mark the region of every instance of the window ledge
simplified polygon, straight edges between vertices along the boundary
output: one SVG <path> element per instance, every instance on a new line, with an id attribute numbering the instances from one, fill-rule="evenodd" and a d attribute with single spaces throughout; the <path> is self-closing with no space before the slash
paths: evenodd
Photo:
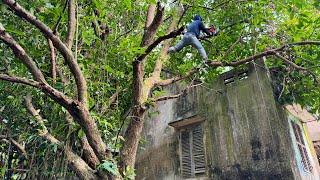
<path id="1" fill-rule="evenodd" d="M 196 116 L 192 116 L 188 118 L 187 118 L 172 122 L 169 123 L 169 126 L 171 126 L 175 128 L 179 129 L 183 127 L 191 125 L 202 122 L 206 119 L 198 115 L 194 115 Z"/>

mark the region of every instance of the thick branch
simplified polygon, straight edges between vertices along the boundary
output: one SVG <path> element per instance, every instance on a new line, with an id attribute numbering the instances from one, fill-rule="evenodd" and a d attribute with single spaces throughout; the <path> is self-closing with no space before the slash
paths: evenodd
<path id="1" fill-rule="evenodd" d="M 98 167 L 97 166 L 100 162 L 98 158 L 95 154 L 91 146 L 90 145 L 86 136 L 83 136 L 81 139 L 81 144 L 83 151 L 83 159 L 87 162 L 90 167 L 94 168 Z"/>
<path id="2" fill-rule="evenodd" d="M 153 4 L 150 5 L 148 9 L 146 24 L 145 23 L 146 27 L 145 30 L 141 44 L 142 48 L 143 47 L 147 45 L 150 44 L 154 36 L 157 31 L 158 27 L 160 26 L 163 21 L 163 19 L 164 7 L 161 7 L 161 5 L 159 1 L 157 4 L 156 14 L 154 16 L 154 13 L 155 9 Z M 152 22 L 150 24 L 150 22 L 152 18 Z"/>
<path id="3" fill-rule="evenodd" d="M 26 85 L 34 87 L 44 92 L 45 93 L 59 104 L 66 108 L 66 109 L 70 110 L 73 104 L 74 104 L 73 100 L 69 99 L 69 98 L 59 91 L 58 91 L 47 84 L 39 82 L 32 80 L 19 77 L 11 76 L 4 74 L 0 74 L 0 79 L 3 80 L 14 83 L 17 83 Z"/>
<path id="4" fill-rule="evenodd" d="M 148 6 L 147 15 L 147 16 L 145 24 L 145 29 L 146 31 L 148 27 L 149 27 L 153 20 L 155 15 L 156 8 L 156 4 L 151 4 Z"/>
<path id="5" fill-rule="evenodd" d="M 166 60 L 168 56 L 168 50 L 170 46 L 171 40 L 169 39 L 165 41 L 159 57 L 156 61 L 154 69 L 152 75 L 152 79 L 153 79 L 157 81 L 160 79 L 160 74 L 162 70 L 162 66 L 163 64 Z M 169 34 L 171 33 L 176 26 L 177 24 L 177 19 L 173 19 L 167 31 L 167 32 L 171 32 Z M 182 14 L 184 12 L 180 9 L 177 15 L 178 16 Z M 178 30 L 177 32 L 179 32 Z M 181 31 L 181 28 L 180 29 Z"/>
<path id="6" fill-rule="evenodd" d="M 137 59 L 137 61 L 143 61 L 146 56 L 151 53 L 152 50 L 156 47 L 163 41 L 168 39 L 177 37 L 178 35 L 182 34 L 182 33 L 184 29 L 184 27 L 183 26 L 178 29 L 174 31 L 172 31 L 168 34 L 157 38 L 153 43 L 148 46 L 144 54 L 141 54 Z"/>
<path id="7" fill-rule="evenodd" d="M 281 52 L 284 48 L 291 46 L 313 45 L 320 45 L 320 41 L 303 41 L 301 42 L 289 43 L 278 48 L 273 49 L 269 50 L 263 52 L 243 59 L 235 61 L 229 62 L 211 61 L 207 62 L 208 65 L 213 67 L 226 66 L 231 66 L 235 67 L 260 58 L 274 55 L 286 63 L 295 68 L 299 70 L 305 71 L 312 75 L 312 72 L 308 71 L 307 68 L 302 67 L 297 65 L 291 61 L 278 54 L 277 52 Z M 198 69 L 193 69 L 186 74 L 188 75 L 182 76 L 176 76 L 172 78 L 167 79 L 158 81 L 155 85 L 158 86 L 164 86 L 172 84 L 178 81 L 183 80 L 189 77 L 198 71 Z M 317 79 L 313 78 L 315 79 L 315 83 L 317 83 Z"/>
<path id="8" fill-rule="evenodd" d="M 101 137 L 100 133 L 98 129 L 97 125 L 91 117 L 87 108 L 82 105 L 84 104 L 72 100 L 67 97 L 62 93 L 53 88 L 47 84 L 21 78 L 9 76 L 8 75 L 0 74 L 0 78 L 7 81 L 29 85 L 35 87 L 39 89 L 45 93 L 56 102 L 68 110 L 68 111 L 72 116 L 81 126 L 87 135 L 88 141 L 93 149 L 95 153 L 101 161 L 107 158 L 110 152 L 107 148 Z"/>
<path id="9" fill-rule="evenodd" d="M 13 0 L 1 0 L 10 7 L 16 14 L 38 28 L 45 36 L 51 40 L 53 44 L 60 53 L 61 53 L 69 67 L 75 79 L 77 87 L 78 93 L 78 100 L 86 105 L 87 105 L 87 86 L 86 81 L 83 75 L 79 66 L 75 60 L 75 59 L 71 51 L 59 38 L 59 37 L 54 34 L 53 31 L 42 22 L 33 15 L 27 11 L 16 2 Z"/>
<path id="10" fill-rule="evenodd" d="M 293 46 L 312 45 L 320 45 L 320 41 L 300 41 L 302 42 L 298 42 L 290 43 L 286 44 L 278 48 L 276 48 L 264 51 L 264 52 L 251 56 L 243 59 L 230 62 L 226 62 L 212 61 L 207 63 L 208 65 L 213 67 L 224 66 L 234 66 L 234 67 L 239 65 L 244 64 L 253 60 L 259 59 L 260 58 L 269 56 L 278 54 L 277 53 L 277 52 L 281 52 L 283 50 L 287 47 Z M 292 63 L 291 60 L 290 62 Z"/>
<path id="11" fill-rule="evenodd" d="M 79 66 L 75 60 L 73 55 L 71 51 L 65 45 L 52 31 L 52 30 L 34 16 L 28 12 L 26 10 L 13 0 L 1 0 L 6 4 L 20 17 L 26 20 L 38 28 L 47 38 L 51 40 L 53 44 L 56 48 L 62 55 L 66 61 L 75 79 L 77 87 L 78 93 L 78 100 L 81 102 L 71 100 L 62 93 L 53 88 L 45 83 L 41 84 L 40 89 L 48 95 L 54 100 L 61 105 L 66 108 L 69 112 L 78 122 L 83 128 L 87 136 L 89 142 L 99 159 L 102 160 L 106 159 L 107 149 L 105 144 L 102 140 L 101 135 L 95 122 L 90 115 L 87 106 L 87 88 L 86 81 L 81 71 Z"/>
<path id="12" fill-rule="evenodd" d="M 32 99 L 30 95 L 29 95 L 25 97 L 25 103 L 28 110 L 30 114 L 34 116 L 43 129 L 39 134 L 39 135 L 53 144 L 57 145 L 59 149 L 64 151 L 66 155 L 68 164 L 72 170 L 76 173 L 79 178 L 84 179 L 95 179 L 97 178 L 93 169 L 92 169 L 77 155 L 67 146 L 65 145 L 48 132 L 47 128 L 44 124 L 43 118 L 40 116 L 38 112 L 34 107 L 32 103 Z"/>
<path id="13" fill-rule="evenodd" d="M 120 153 L 121 155 L 120 167 L 120 171 L 123 171 L 127 166 L 134 167 L 137 150 L 143 126 L 143 121 L 144 115 L 147 109 L 144 106 L 144 104 L 147 100 L 151 90 L 157 80 L 160 79 L 160 73 L 162 66 L 163 61 L 167 58 L 167 53 L 169 46 L 169 41 L 167 40 L 162 48 L 160 56 L 157 61 L 152 76 L 144 80 L 143 77 L 144 76 L 143 63 L 137 60 L 133 62 L 134 87 L 134 100 L 133 98 L 134 107 L 132 111 L 132 118 L 125 133 L 125 138 L 126 142 L 122 148 Z M 168 32 L 172 32 L 172 31 L 175 26 L 177 21 L 174 20 L 169 27 Z"/>

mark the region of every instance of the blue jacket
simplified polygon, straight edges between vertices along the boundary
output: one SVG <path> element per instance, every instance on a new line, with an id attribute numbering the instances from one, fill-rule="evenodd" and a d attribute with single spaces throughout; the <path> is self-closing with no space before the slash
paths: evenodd
<path id="1" fill-rule="evenodd" d="M 202 21 L 202 20 L 201 16 L 197 15 L 196 15 L 193 20 L 193 22 L 189 24 L 187 28 L 187 32 L 190 32 L 195 34 L 197 38 L 199 37 L 200 33 L 200 31 L 202 31 L 206 33 L 207 35 L 211 35 L 211 34 L 205 27 Z"/>

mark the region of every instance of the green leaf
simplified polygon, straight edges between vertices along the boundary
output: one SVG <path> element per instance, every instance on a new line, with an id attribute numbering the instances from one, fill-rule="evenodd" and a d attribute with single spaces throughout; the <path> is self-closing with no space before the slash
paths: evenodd
<path id="1" fill-rule="evenodd" d="M 104 171 L 106 171 L 112 173 L 114 175 L 118 175 L 120 174 L 118 169 L 116 165 L 112 162 L 110 161 L 104 160 L 103 163 L 98 166 L 98 168 Z"/>
<path id="2" fill-rule="evenodd" d="M 134 180 L 136 175 L 135 172 L 134 168 L 133 168 L 129 166 L 127 166 L 124 172 L 124 176 L 125 180 Z"/>
<path id="3" fill-rule="evenodd" d="M 83 130 L 81 128 L 78 132 L 78 137 L 81 138 L 85 136 L 85 134 Z"/>

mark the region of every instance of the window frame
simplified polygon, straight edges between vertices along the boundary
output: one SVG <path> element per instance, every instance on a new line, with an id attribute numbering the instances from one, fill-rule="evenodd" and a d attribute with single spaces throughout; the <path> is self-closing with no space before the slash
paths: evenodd
<path id="1" fill-rule="evenodd" d="M 301 163 L 304 171 L 312 173 L 313 169 L 309 155 L 307 149 L 306 142 L 305 142 L 301 127 L 296 123 L 292 121 L 291 120 L 291 125 L 295 139 L 296 144 L 301 157 Z"/>
<path id="2" fill-rule="evenodd" d="M 181 177 L 188 179 L 203 177 L 205 177 L 207 172 L 207 164 L 205 148 L 204 135 L 203 123 L 196 123 L 183 127 L 182 126 L 179 130 L 179 148 L 180 168 L 180 173 Z M 183 152 L 187 152 L 183 150 L 183 146 L 182 142 L 183 142 L 182 136 L 186 131 L 188 135 L 189 149 L 187 150 L 189 153 L 190 164 L 190 176 L 185 176 L 189 174 L 184 173 L 183 156 Z M 197 130 L 197 128 L 200 128 L 200 133 L 201 131 L 200 137 L 202 145 L 202 150 L 201 154 L 196 157 L 195 158 L 194 151 L 195 147 L 194 134 Z M 197 171 L 195 160 L 197 157 L 197 160 L 203 158 L 203 165 L 200 164 L 200 167 Z M 199 142 L 199 138 L 197 142 L 198 144 Z"/>

